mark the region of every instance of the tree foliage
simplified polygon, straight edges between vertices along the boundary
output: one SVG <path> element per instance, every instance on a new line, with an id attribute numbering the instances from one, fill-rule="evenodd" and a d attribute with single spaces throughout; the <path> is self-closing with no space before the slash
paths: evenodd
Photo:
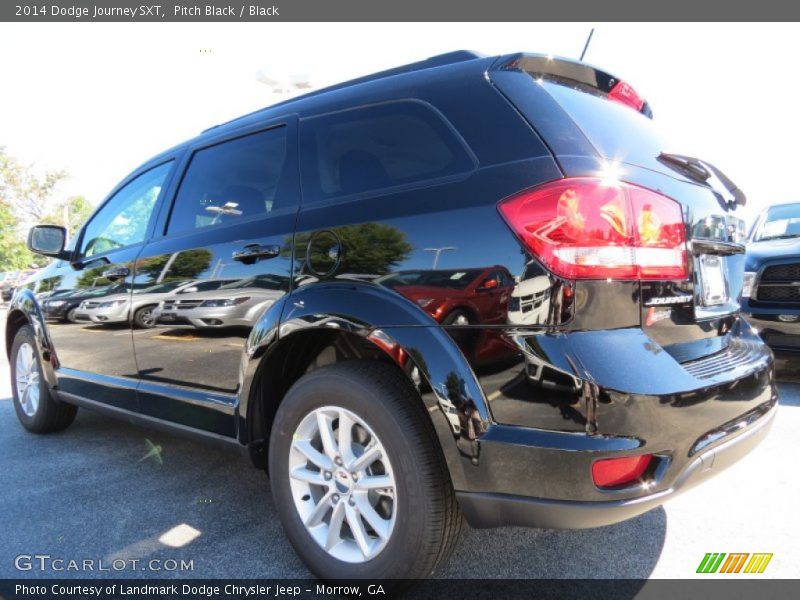
<path id="1" fill-rule="evenodd" d="M 10 205 L 2 200 L 0 200 L 0 271 L 13 271 L 27 268 L 33 260 L 33 256 L 27 249 L 25 244 L 16 233 L 17 227 L 17 222 Z"/>
<path id="2" fill-rule="evenodd" d="M 0 271 L 25 269 L 33 265 L 42 266 L 47 263 L 47 259 L 28 251 L 25 242 L 26 233 L 24 224 L 44 222 L 46 216 L 53 208 L 53 193 L 57 185 L 66 178 L 66 171 L 48 171 L 41 175 L 37 174 L 31 166 L 22 164 L 14 157 L 7 153 L 4 147 L 0 147 Z M 85 213 L 84 208 L 79 209 Z"/>
<path id="3" fill-rule="evenodd" d="M 57 203 L 54 207 L 41 221 L 41 223 L 63 225 L 67 227 L 68 233 L 68 237 L 72 238 L 91 215 L 95 207 L 83 196 L 72 196 L 61 202 Z"/>
<path id="4" fill-rule="evenodd" d="M 145 259 L 138 262 L 136 270 L 137 274 L 148 274 L 153 281 L 166 281 L 198 278 L 200 274 L 209 269 L 212 258 L 212 252 L 203 248 L 199 248 L 179 252 L 175 255 L 161 255 Z"/>
<path id="5" fill-rule="evenodd" d="M 395 227 L 380 223 L 369 222 L 366 223 L 337 227 L 335 231 L 342 244 L 341 262 L 338 271 L 342 273 L 355 274 L 384 275 L 407 259 L 413 248 L 406 239 L 403 231 Z M 323 270 L 332 259 L 329 254 L 332 240 L 325 236 L 315 236 L 309 248 L 312 262 Z M 309 238 L 308 234 L 299 234 L 296 238 L 296 245 L 299 257 L 304 260 Z"/>

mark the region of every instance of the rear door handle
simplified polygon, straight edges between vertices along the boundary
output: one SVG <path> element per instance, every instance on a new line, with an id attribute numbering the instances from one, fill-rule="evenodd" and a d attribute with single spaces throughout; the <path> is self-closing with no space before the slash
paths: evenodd
<path id="1" fill-rule="evenodd" d="M 130 269 L 126 267 L 118 267 L 116 268 L 112 268 L 103 272 L 102 275 L 105 278 L 109 280 L 115 280 L 124 278 L 130 276 Z"/>
<path id="2" fill-rule="evenodd" d="M 248 244 L 240 250 L 233 253 L 232 258 L 237 261 L 246 262 L 254 262 L 260 259 L 264 259 L 273 258 L 279 256 L 281 248 L 279 245 Z"/>

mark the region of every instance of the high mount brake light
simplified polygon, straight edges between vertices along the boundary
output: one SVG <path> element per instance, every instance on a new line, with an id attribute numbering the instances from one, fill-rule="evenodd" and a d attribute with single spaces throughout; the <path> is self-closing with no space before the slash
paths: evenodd
<path id="1" fill-rule="evenodd" d="M 608 93 L 608 99 L 631 107 L 640 113 L 644 105 L 644 99 L 640 97 L 633 87 L 623 81 L 618 81 Z"/>
<path id="2" fill-rule="evenodd" d="M 556 274 L 568 279 L 688 280 L 686 237 L 680 205 L 672 199 L 650 190 L 624 182 L 609 182 L 600 178 L 582 177 L 557 180 L 515 195 L 500 202 L 498 208 L 505 220 L 530 252 Z"/>

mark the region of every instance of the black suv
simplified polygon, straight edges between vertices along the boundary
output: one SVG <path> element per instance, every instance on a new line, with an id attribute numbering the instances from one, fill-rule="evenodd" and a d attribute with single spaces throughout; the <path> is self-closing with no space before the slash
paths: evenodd
<path id="1" fill-rule="evenodd" d="M 12 367 L 16 411 L 23 426 L 36 433 L 63 429 L 81 406 L 246 448 L 256 466 L 267 470 L 277 510 L 293 547 L 316 575 L 325 578 L 415 578 L 428 576 L 447 560 L 465 520 L 473 526 L 596 527 L 641 514 L 732 463 L 765 437 L 777 406 L 772 354 L 738 312 L 745 254 L 735 235 L 741 193 L 709 163 L 664 153 L 647 105 L 627 83 L 585 64 L 522 53 L 490 58 L 459 51 L 352 81 L 281 103 L 211 129 L 145 163 L 118 185 L 84 226 L 72 250 L 63 250 L 63 229 L 39 225 L 28 237 L 31 249 L 69 263 L 55 289 L 111 285 L 131 290 L 173 280 L 238 280 L 224 291 L 184 294 L 166 310 L 177 317 L 130 337 L 88 324 L 48 322 L 30 289 L 18 293 L 8 314 L 6 345 Z M 382 286 L 388 275 L 436 271 L 437 293 L 467 289 L 461 280 L 483 272 L 460 319 L 437 321 L 440 299 L 413 285 Z M 248 285 L 259 277 L 287 283 L 266 289 Z M 195 314 L 220 326 L 196 328 L 186 316 Z"/>

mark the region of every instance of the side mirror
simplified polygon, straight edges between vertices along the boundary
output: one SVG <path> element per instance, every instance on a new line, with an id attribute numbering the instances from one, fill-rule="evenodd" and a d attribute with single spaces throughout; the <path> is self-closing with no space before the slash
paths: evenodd
<path id="1" fill-rule="evenodd" d="M 494 279 L 486 279 L 481 285 L 479 289 L 482 290 L 492 290 L 498 288 L 499 284 L 498 280 Z"/>
<path id="2" fill-rule="evenodd" d="M 182 294 L 185 293 L 194 293 L 199 291 L 197 287 L 196 286 L 192 286 L 182 290 L 178 293 Z"/>
<path id="3" fill-rule="evenodd" d="M 54 225 L 38 225 L 31 228 L 28 236 L 27 245 L 30 250 L 35 253 L 50 257 L 61 258 L 67 258 L 64 248 L 66 243 L 67 233 L 65 227 Z"/>

